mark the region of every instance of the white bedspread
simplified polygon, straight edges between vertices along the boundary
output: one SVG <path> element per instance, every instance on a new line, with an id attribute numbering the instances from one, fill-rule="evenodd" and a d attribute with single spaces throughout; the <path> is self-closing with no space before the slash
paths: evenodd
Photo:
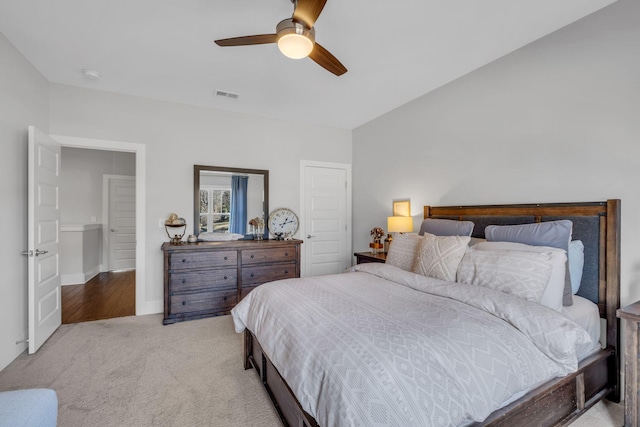
<path id="1" fill-rule="evenodd" d="M 343 426 L 457 426 L 484 419 L 512 395 L 555 377 L 577 370 L 576 344 L 590 342 L 588 334 L 565 316 L 544 306 L 486 288 L 432 279 L 410 273 L 386 264 L 360 264 L 350 273 L 278 281 L 259 286 L 231 311 L 237 333 L 247 328 L 256 335 L 266 353 L 292 390 L 303 408 L 324 427 Z"/>

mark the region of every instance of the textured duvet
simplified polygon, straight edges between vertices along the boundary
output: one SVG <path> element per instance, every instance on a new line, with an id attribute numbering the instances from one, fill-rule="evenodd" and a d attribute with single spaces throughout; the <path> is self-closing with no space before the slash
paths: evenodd
<path id="1" fill-rule="evenodd" d="M 513 396 L 554 377 L 564 375 L 577 369 L 575 345 L 589 342 L 590 338 L 584 330 L 559 313 L 541 305 L 490 289 L 427 278 L 386 264 L 360 264 L 349 273 L 279 281 L 260 286 L 243 299 L 232 311 L 236 332 L 241 333 L 246 327 L 255 334 L 267 355 L 291 388 L 303 408 L 323 426 L 458 426 L 482 420 Z"/>

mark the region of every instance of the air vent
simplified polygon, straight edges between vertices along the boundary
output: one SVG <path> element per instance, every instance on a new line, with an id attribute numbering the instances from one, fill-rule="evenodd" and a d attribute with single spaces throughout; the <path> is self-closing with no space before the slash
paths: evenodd
<path id="1" fill-rule="evenodd" d="M 238 99 L 239 97 L 239 95 L 235 93 L 228 92 L 219 90 L 215 90 L 215 96 L 224 97 L 232 99 Z"/>

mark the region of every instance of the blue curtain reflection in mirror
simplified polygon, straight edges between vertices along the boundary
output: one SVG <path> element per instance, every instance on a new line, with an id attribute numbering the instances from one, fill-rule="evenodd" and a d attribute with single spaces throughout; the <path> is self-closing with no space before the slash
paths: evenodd
<path id="1" fill-rule="evenodd" d="M 233 174 L 231 182 L 231 211 L 229 232 L 233 233 L 242 234 L 246 234 L 247 216 L 247 194 L 248 176 L 234 175 Z"/>

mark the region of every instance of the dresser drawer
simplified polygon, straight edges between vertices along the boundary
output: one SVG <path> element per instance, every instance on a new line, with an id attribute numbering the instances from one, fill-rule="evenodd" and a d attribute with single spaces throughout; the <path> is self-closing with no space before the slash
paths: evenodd
<path id="1" fill-rule="evenodd" d="M 226 289 L 233 290 L 237 289 L 237 268 L 232 268 L 201 271 L 183 271 L 172 273 L 169 280 L 170 284 L 170 292 L 172 295 L 177 292 L 192 291 L 200 289 L 213 288 L 220 290 Z"/>
<path id="2" fill-rule="evenodd" d="M 297 253 L 295 245 L 278 248 L 246 250 L 242 251 L 242 265 L 248 265 L 260 263 L 280 262 L 293 261 L 297 261 Z"/>
<path id="3" fill-rule="evenodd" d="M 172 253 L 170 256 L 170 265 L 169 267 L 171 271 L 179 270 L 203 268 L 216 267 L 233 266 L 237 265 L 237 251 L 195 251 L 193 252 L 184 252 Z"/>
<path id="4" fill-rule="evenodd" d="M 281 279 L 298 277 L 296 272 L 297 264 L 295 263 L 287 263 L 283 264 L 262 266 L 250 267 L 242 269 L 242 287 L 254 285 Z"/>
<path id="5" fill-rule="evenodd" d="M 237 304 L 237 290 L 234 290 L 185 294 L 175 295 L 171 297 L 170 311 L 171 315 L 190 314 L 205 311 L 223 311 L 231 308 Z"/>

